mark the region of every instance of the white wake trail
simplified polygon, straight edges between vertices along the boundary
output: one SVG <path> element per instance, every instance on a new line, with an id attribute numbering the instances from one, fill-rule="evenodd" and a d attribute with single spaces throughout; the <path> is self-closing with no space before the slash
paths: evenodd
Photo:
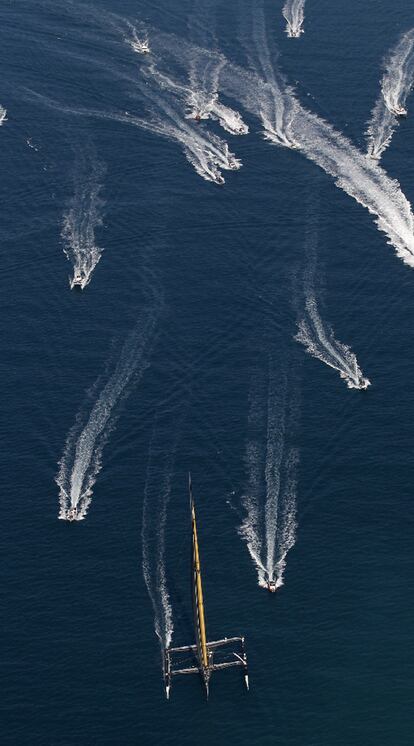
<path id="1" fill-rule="evenodd" d="M 289 38 L 298 38 L 304 31 L 303 27 L 304 19 L 304 10 L 305 0 L 287 0 L 282 10 L 282 13 L 287 22 L 286 31 Z"/>
<path id="2" fill-rule="evenodd" d="M 165 555 L 165 533 L 167 518 L 167 510 L 171 495 L 171 484 L 176 445 L 166 447 L 165 440 L 160 441 L 155 426 L 151 440 L 143 505 L 142 534 L 143 572 L 144 579 L 153 608 L 155 631 L 160 643 L 162 652 L 171 645 L 173 633 L 173 620 L 172 607 L 167 585 Z"/>
<path id="3" fill-rule="evenodd" d="M 218 41 L 214 31 L 213 6 L 203 0 L 195 0 L 189 25 L 192 43 L 188 62 L 189 69 L 188 73 L 190 93 L 187 100 L 190 117 L 200 115 L 201 119 L 215 119 L 224 130 L 234 135 L 248 134 L 249 129 L 239 112 L 224 104 L 219 100 L 220 78 L 221 71 L 226 62 L 226 58 L 218 52 L 212 54 L 206 50 L 218 49 Z"/>
<path id="4" fill-rule="evenodd" d="M 259 586 L 266 588 L 273 585 L 275 589 L 283 585 L 287 554 L 294 545 L 296 538 L 296 478 L 299 452 L 288 443 L 296 424 L 292 412 L 296 410 L 295 394 L 290 394 L 285 376 L 276 377 L 270 370 L 268 386 L 259 379 L 254 381 L 250 400 L 246 462 L 248 473 L 248 484 L 243 500 L 246 515 L 239 531 L 244 540 L 257 571 Z"/>
<path id="5" fill-rule="evenodd" d="M 366 134 L 367 138 L 367 155 L 374 160 L 380 160 L 383 153 L 389 145 L 392 139 L 394 132 L 398 125 L 398 121 L 395 115 L 392 114 L 387 107 L 381 94 L 372 111 L 370 120 L 367 126 Z"/>
<path id="6" fill-rule="evenodd" d="M 264 13 L 262 7 L 256 7 L 251 13 L 251 21 L 253 44 L 248 46 L 247 52 L 250 65 L 255 72 L 254 80 L 245 77 L 244 83 L 246 87 L 244 92 L 243 101 L 247 109 L 259 116 L 263 127 L 265 139 L 274 144 L 284 147 L 293 148 L 297 147 L 291 128 L 297 108 L 297 103 L 292 90 L 288 87 L 284 78 L 277 70 L 272 61 L 268 44 Z M 259 88 L 256 92 L 253 87 L 259 83 Z"/>
<path id="7" fill-rule="evenodd" d="M 386 63 L 386 68 L 381 85 L 382 92 L 386 105 L 392 113 L 405 113 L 405 108 L 406 100 L 414 82 L 414 29 L 411 29 L 402 36 L 395 49 L 391 53 Z"/>
<path id="8" fill-rule="evenodd" d="M 130 37 L 124 39 L 137 54 L 146 54 L 150 53 L 148 34 L 143 31 L 139 36 L 136 28 L 128 22 L 128 26 L 130 30 Z"/>
<path id="9" fill-rule="evenodd" d="M 73 275 L 70 281 L 70 287 L 76 285 L 84 289 L 90 281 L 92 273 L 101 258 L 102 249 L 96 244 L 95 233 L 96 228 L 102 225 L 102 215 L 104 203 L 100 196 L 104 176 L 106 172 L 106 166 L 97 159 L 95 151 L 91 144 L 84 146 L 78 146 L 72 175 L 73 185 L 73 195 L 69 201 L 67 209 L 64 214 L 61 234 L 64 244 L 64 251 L 67 257 L 73 264 Z"/>
<path id="10" fill-rule="evenodd" d="M 273 98 L 278 106 L 278 123 L 282 122 L 281 128 L 276 130 L 276 136 L 273 140 L 265 123 L 265 133 L 273 142 L 285 140 L 285 145 L 295 148 L 334 178 L 335 184 L 368 210 L 374 216 L 377 227 L 387 235 L 389 243 L 393 245 L 398 256 L 407 264 L 414 267 L 414 219 L 410 204 L 402 192 L 398 182 L 390 178 L 376 162 L 367 158 L 346 138 L 320 117 L 306 110 L 295 98 L 292 91 L 275 72 L 274 83 L 270 71 L 266 71 L 268 60 L 271 65 L 264 34 L 257 35 L 257 25 L 253 35 L 258 47 L 256 56 L 262 60 L 257 62 L 256 73 L 249 73 L 235 65 L 229 64 L 222 70 L 221 85 L 226 94 L 234 97 L 263 122 L 268 118 L 263 116 L 269 106 L 269 99 Z"/>
<path id="11" fill-rule="evenodd" d="M 187 105 L 190 117 L 200 116 L 201 119 L 210 119 L 217 120 L 223 129 L 233 135 L 243 135 L 248 133 L 249 129 L 239 112 L 223 104 L 219 99 L 220 72 L 226 63 L 225 58 L 220 55 L 214 55 L 204 54 L 201 49 L 198 54 L 193 55 L 190 60 L 189 79 L 189 88 L 187 96 Z"/>
<path id="12" fill-rule="evenodd" d="M 302 152 L 334 178 L 336 185 L 342 189 L 375 216 L 375 221 L 379 229 L 388 236 L 388 243 L 393 245 L 398 256 L 408 265 L 414 266 L 414 219 L 410 204 L 402 192 L 399 183 L 391 178 L 374 162 L 367 158 L 346 138 L 337 132 L 323 120 L 301 108 L 296 116 L 293 127 Z"/>
<path id="13" fill-rule="evenodd" d="M 4 107 L 0 106 L 0 126 L 4 124 L 7 120 L 7 111 Z"/>
<path id="14" fill-rule="evenodd" d="M 239 112 L 236 111 L 220 102 L 218 93 L 219 71 L 225 63 L 221 58 L 210 59 L 201 54 L 201 59 L 205 59 L 205 68 L 215 67 L 214 83 L 198 80 L 195 70 L 202 67 L 199 58 L 193 57 L 189 64 L 194 63 L 189 72 L 190 81 L 189 85 L 178 82 L 159 70 L 155 65 L 151 65 L 147 68 L 146 75 L 150 74 L 157 82 L 161 89 L 171 92 L 181 104 L 182 110 L 186 112 L 185 118 L 199 121 L 210 119 L 218 121 L 223 129 L 233 135 L 248 134 L 248 127 L 244 122 Z"/>
<path id="15" fill-rule="evenodd" d="M 181 146 L 188 160 L 203 179 L 219 184 L 225 183 L 221 170 L 238 170 L 242 165 L 240 160 L 230 150 L 227 143 L 215 134 L 202 131 L 195 125 L 190 124 L 181 111 L 177 110 L 176 105 L 165 100 L 160 94 L 125 74 L 119 73 L 119 79 L 133 82 L 135 90 L 130 97 L 143 98 L 151 111 L 148 119 L 136 116 L 128 111 L 90 109 L 86 107 L 68 106 L 49 97 L 29 89 L 23 89 L 28 99 L 36 101 L 52 109 L 72 115 L 90 117 L 121 122 L 149 131 L 176 142 Z M 141 92 L 140 97 L 135 91 Z"/>
<path id="16" fill-rule="evenodd" d="M 372 213 L 379 229 L 385 233 L 401 259 L 409 265 L 414 266 L 414 220 L 410 204 L 402 192 L 399 183 L 391 178 L 373 161 L 365 157 L 350 141 L 322 119 L 300 105 L 292 91 L 271 63 L 264 26 L 258 11 L 253 31 L 252 47 L 256 61 L 256 74 L 228 63 L 220 70 L 220 91 L 238 101 L 262 121 L 266 135 L 272 142 L 291 148 L 295 148 L 334 178 L 335 184 Z M 224 182 L 221 169 L 237 169 L 242 163 L 228 150 L 228 145 L 219 138 L 206 135 L 189 124 L 180 111 L 146 86 L 134 81 L 136 87 L 154 109 L 152 118 L 148 120 L 132 115 L 128 112 L 95 110 L 82 107 L 66 107 L 46 97 L 26 90 L 30 96 L 47 105 L 72 114 L 112 119 L 146 129 L 179 142 L 188 159 L 203 178 L 220 184 Z M 186 62 L 190 53 L 196 55 L 198 50 L 170 35 L 169 52 Z M 116 74 L 119 80 L 132 79 L 117 67 Z M 211 58 L 224 57 L 211 52 Z"/>
<path id="17" fill-rule="evenodd" d="M 181 146 L 184 153 L 199 175 L 206 180 L 222 185 L 225 181 L 222 172 L 226 170 L 238 170 L 242 165 L 240 160 L 230 151 L 227 143 L 219 137 L 203 130 L 195 123 L 190 123 L 185 114 L 185 106 L 178 100 L 184 89 L 182 84 L 175 83 L 170 76 L 156 75 L 153 60 L 162 51 L 162 44 L 167 35 L 154 35 L 150 40 L 155 46 L 154 54 L 150 58 L 152 65 L 141 67 L 141 72 L 147 77 L 144 81 L 134 73 L 130 72 L 123 59 L 119 60 L 114 54 L 107 58 L 93 58 L 73 50 L 66 50 L 65 56 L 102 70 L 106 76 L 111 74 L 117 83 L 126 83 L 127 93 L 130 99 L 138 99 L 145 104 L 149 114 L 148 118 L 139 117 L 128 111 L 110 111 L 91 109 L 81 106 L 66 106 L 51 98 L 27 89 L 23 89 L 29 97 L 58 110 L 72 114 L 110 119 L 140 127 L 176 142 Z M 117 32 L 123 41 L 131 47 L 139 37 L 134 27 L 128 20 L 110 13 L 96 14 L 93 10 L 87 9 L 99 25 L 105 24 L 105 18 L 110 29 Z M 234 134 L 239 134 L 247 130 L 239 115 L 217 101 L 212 101 L 211 106 L 211 117 L 220 121 L 226 129 Z M 170 38 L 174 38 L 175 54 L 179 55 L 179 45 L 175 37 Z M 187 88 L 186 105 L 190 107 L 189 96 L 191 91 Z"/>
<path id="18" fill-rule="evenodd" d="M 335 338 L 333 331 L 322 319 L 318 307 L 315 289 L 315 279 L 317 260 L 316 252 L 317 236 L 317 231 L 315 227 L 309 235 L 306 246 L 307 266 L 304 275 L 303 289 L 304 295 L 304 303 L 298 302 L 298 332 L 295 336 L 296 340 L 305 346 L 307 352 L 338 372 L 349 388 L 360 389 L 365 389 L 370 385 L 370 381 L 363 376 L 355 355 L 348 346 L 342 343 Z"/>
<path id="19" fill-rule="evenodd" d="M 128 393 L 132 380 L 139 381 L 149 363 L 149 356 L 161 307 L 161 301 L 157 296 L 150 307 L 142 313 L 134 330 L 128 337 L 122 349 L 119 361 L 98 394 L 90 411 L 86 408 L 81 409 L 67 438 L 56 479 L 60 492 L 59 496 L 60 508 L 59 518 L 66 520 L 81 520 L 85 517 L 92 498 L 93 485 L 102 466 L 102 455 L 104 447 L 115 424 L 119 413 L 119 406 Z M 99 389 L 100 383 L 99 378 L 94 388 Z"/>
<path id="20" fill-rule="evenodd" d="M 272 143 L 295 149 L 314 162 L 334 179 L 336 185 L 369 211 L 373 215 L 378 228 L 386 234 L 389 243 L 394 246 L 397 255 L 406 263 L 414 267 L 414 217 L 409 203 L 396 180 L 390 178 L 376 162 L 368 158 L 345 137 L 323 119 L 305 109 L 296 98 L 293 92 L 275 66 L 269 52 L 263 11 L 259 6 L 252 15 L 252 41 L 248 49 L 250 64 L 254 70 L 250 71 L 228 62 L 220 69 L 220 90 L 226 95 L 236 100 L 262 122 L 266 139 Z M 185 61 L 198 51 L 183 43 L 181 57 Z M 171 54 L 178 55 L 178 43 L 175 37 L 171 37 L 169 48 Z M 202 54 L 223 60 L 223 56 L 203 50 Z"/>
<path id="21" fill-rule="evenodd" d="M 381 81 L 381 94 L 372 111 L 370 120 L 367 127 L 367 154 L 372 158 L 379 160 L 382 154 L 389 145 L 399 122 L 399 117 L 406 114 L 406 101 L 414 82 L 414 29 L 411 30 L 402 35 L 397 45 L 390 53 L 385 61 L 385 71 Z"/>
<path id="22" fill-rule="evenodd" d="M 379 230 L 383 231 L 399 257 L 410 266 L 414 266 L 414 219 L 410 204 L 402 192 L 398 182 L 390 178 L 376 162 L 368 158 L 345 137 L 320 117 L 308 111 L 301 105 L 272 61 L 268 48 L 264 18 L 262 9 L 255 7 L 252 17 L 252 41 L 248 48 L 249 59 L 254 71 L 249 72 L 238 66 L 227 62 L 220 70 L 220 90 L 228 96 L 240 102 L 243 107 L 261 120 L 266 138 L 276 144 L 296 149 L 315 163 L 334 179 L 336 185 L 368 210 L 374 217 Z M 185 61 L 192 54 L 197 54 L 197 50 L 183 43 L 181 56 Z M 169 52 L 178 56 L 178 43 L 175 37 L 171 37 Z M 223 55 L 210 53 L 211 58 L 223 60 Z M 204 56 L 209 54 L 206 49 L 202 51 Z"/>

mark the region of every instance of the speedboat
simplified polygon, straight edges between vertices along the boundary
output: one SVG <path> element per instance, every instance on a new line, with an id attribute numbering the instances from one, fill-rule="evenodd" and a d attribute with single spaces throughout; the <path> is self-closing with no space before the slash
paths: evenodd
<path id="1" fill-rule="evenodd" d="M 275 593 L 277 589 L 276 582 L 275 580 L 270 580 L 270 578 L 267 582 L 267 590 L 272 593 Z"/>
<path id="2" fill-rule="evenodd" d="M 133 41 L 132 40 L 131 45 L 136 52 L 140 54 L 146 54 L 150 53 L 149 41 L 147 40 L 141 40 L 137 39 Z"/>
<path id="3" fill-rule="evenodd" d="M 222 186 L 225 182 L 224 178 L 218 170 L 208 169 L 210 170 L 207 170 L 208 175 L 213 182 Z"/>
<path id="4" fill-rule="evenodd" d="M 83 290 L 84 284 L 84 279 L 79 271 L 75 271 L 74 275 L 72 279 L 70 279 L 70 285 L 71 289 L 77 288 L 75 289 Z"/>
<path id="5" fill-rule="evenodd" d="M 78 514 L 77 509 L 76 507 L 72 507 L 67 511 L 66 516 L 66 520 L 70 522 L 72 522 L 78 520 Z"/>
<path id="6" fill-rule="evenodd" d="M 397 106 L 392 106 L 394 107 L 389 107 L 391 113 L 396 116 L 399 117 L 406 117 L 407 115 L 407 111 L 405 108 Z"/>

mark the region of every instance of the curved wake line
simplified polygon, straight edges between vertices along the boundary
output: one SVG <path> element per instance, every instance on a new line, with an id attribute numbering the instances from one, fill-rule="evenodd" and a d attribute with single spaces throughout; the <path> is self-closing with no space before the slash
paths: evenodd
<path id="1" fill-rule="evenodd" d="M 102 453 L 110 434 L 116 423 L 120 403 L 128 393 L 128 387 L 133 377 L 138 382 L 149 363 L 148 360 L 161 304 L 159 299 L 154 305 L 142 313 L 134 331 L 129 335 L 122 349 L 120 358 L 113 373 L 109 377 L 97 398 L 89 414 L 84 409 L 79 412 L 75 424 L 69 432 L 62 457 L 59 463 L 59 471 L 55 479 L 60 489 L 59 498 L 60 507 L 59 518 L 69 520 L 81 520 L 85 517 L 92 499 L 93 486 L 102 467 Z"/>
<path id="2" fill-rule="evenodd" d="M 146 69 L 145 74 L 153 79 L 162 90 L 172 93 L 180 103 L 182 110 L 186 112 L 185 118 L 198 121 L 211 119 L 218 121 L 223 129 L 233 135 L 240 135 L 247 134 L 249 130 L 242 118 L 240 113 L 221 103 L 218 92 L 220 71 L 226 61 L 220 58 L 207 58 L 201 54 L 199 59 L 190 61 L 191 68 L 189 74 L 190 86 L 174 80 L 160 70 L 153 64 Z"/>
<path id="3" fill-rule="evenodd" d="M 261 391 L 257 392 L 252 396 L 249 415 L 249 438 L 246 450 L 246 463 L 249 475 L 247 491 L 242 500 L 247 514 L 238 531 L 245 541 L 250 555 L 257 570 L 259 587 L 266 588 L 272 583 L 277 589 L 283 585 L 287 554 L 296 542 L 296 477 L 299 455 L 297 449 L 287 446 L 287 429 L 293 425 L 288 416 L 288 411 L 291 404 L 288 399 L 286 381 L 278 382 L 270 376 L 268 388 L 266 407 L 264 411 L 260 405 Z M 265 444 L 261 443 L 265 429 Z"/>
<path id="4" fill-rule="evenodd" d="M 212 119 L 217 121 L 223 129 L 233 135 L 244 135 L 248 133 L 249 129 L 238 112 L 220 102 L 219 95 L 220 72 L 225 64 L 225 59 L 218 56 L 211 57 L 201 54 L 198 58 L 194 57 L 190 60 L 190 69 L 189 74 L 190 86 L 186 91 L 186 103 L 189 110 L 189 116 L 193 118 L 198 115 L 203 119 Z"/>
<path id="5" fill-rule="evenodd" d="M 397 255 L 407 264 L 414 266 L 414 220 L 410 205 L 397 181 L 393 180 L 373 161 L 365 157 L 350 141 L 322 119 L 301 106 L 284 79 L 273 67 L 268 50 L 262 13 L 254 13 L 252 46 L 257 74 L 248 72 L 237 66 L 229 64 L 222 54 L 210 53 L 210 58 L 226 62 L 220 73 L 220 90 L 238 101 L 262 121 L 266 137 L 273 143 L 298 150 L 332 177 L 337 185 L 374 215 L 378 228 L 386 234 L 390 243 L 395 247 Z M 228 149 L 228 145 L 216 136 L 206 135 L 194 126 L 190 126 L 181 113 L 144 85 L 140 86 L 134 78 L 116 70 L 117 78 L 133 81 L 136 87 L 155 109 L 152 120 L 141 119 L 126 112 L 109 112 L 67 107 L 32 92 L 31 97 L 61 111 L 84 116 L 93 116 L 128 123 L 179 142 L 187 158 L 203 178 L 219 184 L 225 183 L 220 169 L 238 169 L 241 164 Z M 179 48 L 177 37 L 170 37 L 169 43 L 164 34 L 162 51 L 169 45 L 169 52 L 185 59 L 200 51 L 182 41 Z M 203 55 L 209 54 L 206 50 L 202 50 Z"/>
<path id="6" fill-rule="evenodd" d="M 398 117 L 406 114 L 406 101 L 414 82 L 414 29 L 411 30 L 402 35 L 396 47 L 391 52 L 385 62 L 385 71 L 381 81 L 381 94 L 372 111 L 370 120 L 367 127 L 367 154 L 372 158 L 379 160 L 382 154 L 389 145 L 395 130 L 398 125 Z"/>
<path id="7" fill-rule="evenodd" d="M 89 284 L 92 273 L 101 258 L 102 249 L 96 245 L 95 234 L 95 229 L 102 225 L 102 211 L 104 203 L 99 195 L 102 188 L 102 179 L 106 172 L 104 164 L 98 161 L 92 147 L 79 148 L 76 157 L 73 174 L 74 194 L 68 204 L 68 208 L 64 215 L 61 236 L 65 244 L 64 251 L 67 257 L 73 264 L 73 275 L 69 282 L 72 289 L 76 284 L 83 289 Z"/>
<path id="8" fill-rule="evenodd" d="M 66 49 L 66 57 L 72 57 L 78 61 L 104 70 L 106 75 L 111 74 L 117 82 L 123 81 L 130 85 L 128 93 L 130 98 L 137 98 L 144 102 L 149 110 L 149 119 L 135 116 L 126 111 L 101 111 L 84 107 L 66 106 L 48 97 L 23 88 L 30 98 L 38 101 L 51 108 L 74 115 L 94 117 L 128 123 L 179 143 L 187 159 L 202 178 L 220 185 L 225 183 L 222 171 L 229 170 L 237 170 L 242 166 L 241 162 L 229 149 L 228 144 L 216 135 L 201 130 L 197 125 L 191 125 L 173 96 L 161 96 L 158 88 L 148 82 L 150 77 L 147 70 L 147 82 L 140 80 L 135 73 L 129 72 L 124 60 L 118 60 L 115 54 L 108 58 L 97 59 Z M 89 8 L 86 13 L 102 28 L 106 25 L 116 32 L 124 42 L 132 49 L 131 56 L 135 56 L 135 49 L 130 45 L 139 38 L 133 25 L 126 19 L 111 13 L 97 13 Z M 212 106 L 212 116 L 222 122 L 228 131 L 239 134 L 246 128 L 239 114 L 217 101 Z M 158 42 L 156 37 L 150 41 L 157 47 Z M 69 12 L 79 13 L 78 9 L 71 8 Z M 140 70 L 145 73 L 145 67 Z"/>
<path id="9" fill-rule="evenodd" d="M 69 107 L 48 97 L 26 89 L 30 97 L 50 108 L 72 115 L 91 117 L 115 121 L 132 125 L 174 141 L 178 142 L 182 148 L 188 160 L 193 166 L 196 172 L 206 180 L 219 184 L 226 183 L 220 170 L 237 170 L 242 166 L 241 162 L 229 149 L 228 144 L 216 135 L 211 133 L 201 132 L 194 126 L 190 126 L 186 119 L 159 96 L 149 90 L 145 91 L 146 98 L 153 104 L 152 118 L 147 120 L 133 115 L 129 112 L 105 111 L 90 109 L 83 107 Z"/>
<path id="10" fill-rule="evenodd" d="M 299 38 L 302 33 L 304 33 L 303 25 L 304 21 L 304 10 L 305 0 L 287 0 L 282 10 L 282 13 L 287 22 L 286 31 L 289 38 Z"/>
<path id="11" fill-rule="evenodd" d="M 370 381 L 363 376 L 355 355 L 349 347 L 335 339 L 333 331 L 324 325 L 318 311 L 315 297 L 310 297 L 306 299 L 305 317 L 299 321 L 299 332 L 294 336 L 296 340 L 304 345 L 308 353 L 339 372 L 340 376 L 346 383 L 349 388 L 365 389 L 370 385 Z"/>
<path id="12" fill-rule="evenodd" d="M 387 235 L 389 243 L 393 245 L 398 256 L 407 264 L 414 267 L 414 220 L 410 204 L 402 192 L 399 183 L 389 177 L 379 165 L 365 156 L 344 136 L 338 132 L 328 123 L 299 104 L 292 90 L 274 67 L 270 57 L 262 14 L 256 13 L 253 21 L 252 60 L 255 71 L 250 73 L 230 63 L 224 67 L 221 76 L 221 87 L 226 93 L 242 103 L 248 110 L 262 121 L 267 139 L 282 145 L 295 148 L 334 178 L 335 184 L 375 216 L 377 227 Z"/>
<path id="13" fill-rule="evenodd" d="M 307 352 L 338 372 L 349 388 L 365 389 L 370 385 L 370 381 L 363 376 L 355 355 L 348 346 L 340 342 L 336 339 L 332 330 L 322 319 L 319 311 L 315 288 L 315 278 L 317 266 L 317 253 L 318 233 L 317 222 L 313 223 L 309 222 L 305 244 L 306 262 L 303 280 L 303 300 L 297 295 L 296 300 L 298 319 L 298 331 L 294 339 L 304 345 Z"/>
<path id="14" fill-rule="evenodd" d="M 388 236 L 388 243 L 393 245 L 398 256 L 408 265 L 414 266 L 414 221 L 410 204 L 402 192 L 399 183 L 391 178 L 376 164 L 368 159 L 346 138 L 337 132 L 323 120 L 300 107 L 296 116 L 292 127 L 301 151 L 327 173 L 333 177 L 337 185 L 375 216 L 375 221 L 379 229 Z"/>
<path id="15" fill-rule="evenodd" d="M 0 106 L 0 126 L 4 124 L 4 122 L 7 122 L 7 111 L 4 107 Z"/>
<path id="16" fill-rule="evenodd" d="M 251 16 L 253 44 L 247 46 L 246 50 L 250 64 L 256 74 L 245 73 L 242 69 L 233 66 L 229 67 L 234 78 L 230 86 L 230 95 L 241 96 L 240 100 L 248 111 L 260 118 L 264 132 L 264 138 L 273 144 L 293 149 L 297 147 L 291 128 L 297 107 L 297 103 L 292 91 L 286 83 L 285 79 L 273 65 L 268 46 L 264 14 L 262 8 L 256 8 Z M 234 84 L 237 85 L 234 93 Z"/>
<path id="17" fill-rule="evenodd" d="M 173 622 L 172 608 L 167 585 L 165 555 L 165 533 L 167 517 L 167 509 L 171 494 L 171 482 L 175 447 L 169 454 L 165 454 L 165 449 L 161 446 L 156 454 L 156 432 L 154 431 L 150 446 L 149 456 L 143 506 L 142 533 L 143 574 L 148 593 L 153 607 L 155 632 L 160 642 L 162 652 L 171 645 L 174 627 Z"/>

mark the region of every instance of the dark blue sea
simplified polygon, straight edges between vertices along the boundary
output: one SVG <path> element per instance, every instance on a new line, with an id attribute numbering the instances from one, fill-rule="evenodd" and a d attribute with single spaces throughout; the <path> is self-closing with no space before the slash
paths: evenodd
<path id="1" fill-rule="evenodd" d="M 288 38 L 282 0 L 91 0 L 2 0 L 0 8 L 0 106 L 7 110 L 0 132 L 1 516 L 0 742 L 6 746 L 208 746 L 409 746 L 413 743 L 414 407 L 414 232 L 410 205 L 414 203 L 414 100 L 408 96 L 414 67 L 410 52 L 400 61 L 406 77 L 408 118 L 393 119 L 392 136 L 379 161 L 367 159 L 365 134 L 391 52 L 414 24 L 414 5 L 406 0 L 306 0 L 301 37 Z M 188 504 L 188 471 L 195 492 L 209 639 L 245 634 L 251 690 L 247 694 L 239 668 L 212 674 L 208 703 L 199 676 L 175 676 L 169 702 L 164 693 L 162 652 L 165 645 L 194 643 L 190 580 L 191 537 Z M 69 288 L 77 266 L 85 289 Z M 279 583 L 275 595 L 263 588 L 270 576 Z M 234 121 L 245 126 L 245 135 L 229 132 Z M 148 39 L 149 54 L 136 48 Z M 365 376 L 372 385 L 360 391 Z"/>

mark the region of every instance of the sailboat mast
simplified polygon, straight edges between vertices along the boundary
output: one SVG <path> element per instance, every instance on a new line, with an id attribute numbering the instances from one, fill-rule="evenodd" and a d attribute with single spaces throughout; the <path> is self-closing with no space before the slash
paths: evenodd
<path id="1" fill-rule="evenodd" d="M 196 516 L 194 500 L 192 492 L 191 476 L 189 476 L 190 508 L 191 512 L 192 532 L 192 571 L 193 599 L 196 637 L 200 665 L 206 685 L 207 686 L 209 674 L 209 655 L 207 645 L 207 641 L 205 617 L 200 559 L 197 530 Z"/>
<path id="2" fill-rule="evenodd" d="M 176 674 L 190 674 L 199 673 L 203 681 L 207 697 L 209 696 L 209 681 L 213 671 L 221 670 L 236 666 L 243 668 L 245 685 L 249 689 L 249 683 L 247 667 L 247 660 L 244 643 L 244 637 L 225 637 L 221 639 L 207 642 L 200 558 L 195 507 L 192 491 L 191 476 L 189 474 L 189 486 L 192 533 L 191 584 L 194 620 L 194 627 L 196 644 L 166 648 L 164 663 L 164 678 L 166 695 L 169 699 L 172 679 Z M 171 664 L 174 656 L 190 652 L 197 657 L 196 665 L 175 667 Z M 216 660 L 216 652 L 224 648 L 228 651 L 230 645 L 234 646 L 238 642 L 239 652 L 233 650 L 233 658 L 229 660 Z"/>
<path id="3" fill-rule="evenodd" d="M 192 522 L 193 538 L 194 560 L 194 570 L 196 586 L 197 607 L 199 626 L 202 663 L 204 667 L 208 667 L 208 657 L 204 607 L 202 583 L 198 542 L 195 509 L 194 502 L 192 502 Z"/>

